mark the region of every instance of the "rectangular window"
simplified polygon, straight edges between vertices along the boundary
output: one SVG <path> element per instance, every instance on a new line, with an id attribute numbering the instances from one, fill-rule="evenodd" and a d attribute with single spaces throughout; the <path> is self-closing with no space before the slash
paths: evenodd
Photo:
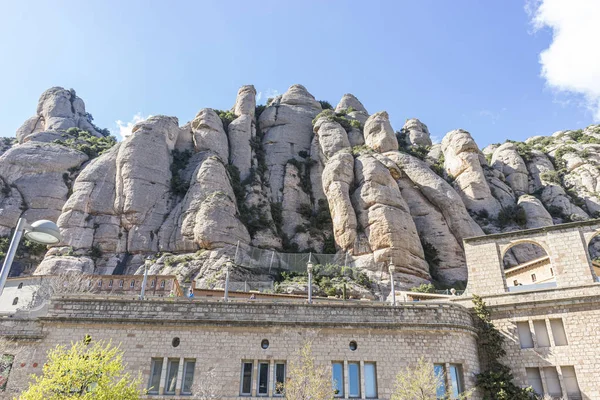
<path id="1" fill-rule="evenodd" d="M 531 274 L 531 278 L 532 282 L 536 282 L 536 276 L 535 274 Z"/>
<path id="2" fill-rule="evenodd" d="M 108 285 L 109 288 L 112 288 L 113 284 L 113 280 L 111 279 L 110 278 Z"/>
<path id="3" fill-rule="evenodd" d="M 444 399 L 446 395 L 445 366 L 442 364 L 434 364 L 434 372 L 436 376 L 437 383 L 436 396 L 439 399 Z"/>
<path id="4" fill-rule="evenodd" d="M 130 288 L 134 288 L 135 286 L 135 282 L 133 279 L 130 284 Z"/>
<path id="5" fill-rule="evenodd" d="M 452 387 L 452 394 L 451 398 L 456 400 L 459 396 L 464 390 L 462 367 L 460 364 L 450 364 L 450 379 Z"/>
<path id="6" fill-rule="evenodd" d="M 366 398 L 377 398 L 377 375 L 376 364 L 371 362 L 365 362 L 364 365 L 365 392 Z"/>
<path id="7" fill-rule="evenodd" d="M 258 390 L 257 394 L 264 396 L 268 395 L 269 368 L 269 362 L 259 362 L 258 367 Z"/>
<path id="8" fill-rule="evenodd" d="M 188 360 L 184 360 L 183 381 L 181 394 L 192 394 L 192 388 L 194 376 L 195 364 L 195 360 L 192 359 Z"/>
<path id="9" fill-rule="evenodd" d="M 241 395 L 245 395 L 250 396 L 252 389 L 252 376 L 253 362 L 242 362 L 242 376 L 241 387 L 240 391 Z"/>
<path id="10" fill-rule="evenodd" d="M 98 287 L 102 287 L 102 280 L 99 280 L 97 285 Z"/>
<path id="11" fill-rule="evenodd" d="M 160 287 L 163 288 L 165 288 L 165 280 L 162 280 L 161 283 Z"/>
<path id="12" fill-rule="evenodd" d="M 570 399 L 572 397 L 577 399 L 581 398 L 581 394 L 576 376 L 575 370 L 573 366 L 561 366 L 561 369 L 563 377 L 563 381 L 566 387 L 567 393 Z"/>
<path id="13" fill-rule="evenodd" d="M 349 398 L 356 398 L 360 397 L 360 364 L 357 362 L 349 362 L 348 365 L 349 390 Z"/>
<path id="14" fill-rule="evenodd" d="M 527 321 L 516 322 L 517 327 L 520 345 L 521 349 L 528 348 L 533 348 L 534 346 L 532 335 L 530 329 L 529 322 Z"/>
<path id="15" fill-rule="evenodd" d="M 554 341 L 555 346 L 563 346 L 568 345 L 568 343 L 563 323 L 562 319 L 550 319 L 550 323 Z"/>
<path id="16" fill-rule="evenodd" d="M 158 394 L 163 363 L 163 358 L 153 358 L 151 361 L 151 365 L 150 378 L 148 386 L 148 394 Z"/>
<path id="17" fill-rule="evenodd" d="M 332 383 L 335 397 L 344 397 L 344 373 L 343 371 L 344 367 L 343 363 L 339 362 L 334 362 L 332 365 Z"/>
<path id="18" fill-rule="evenodd" d="M 119 286 L 121 289 L 124 285 L 124 280 L 120 280 L 119 282 Z"/>
<path id="19" fill-rule="evenodd" d="M 544 372 L 546 385 L 549 395 L 555 397 L 562 397 L 562 391 L 557 371 L 555 367 L 545 367 Z"/>
<path id="20" fill-rule="evenodd" d="M 545 320 L 537 320 L 533 321 L 534 329 L 538 347 L 550 347 L 550 342 L 549 337 Z"/>
<path id="21" fill-rule="evenodd" d="M 526 372 L 528 384 L 532 387 L 536 394 L 543 396 L 544 393 L 543 388 L 540 372 L 538 368 L 526 368 Z"/>
<path id="22" fill-rule="evenodd" d="M 179 363 L 179 359 L 169 359 L 167 366 L 167 372 L 165 384 L 165 389 L 164 394 L 175 394 L 178 373 Z"/>
<path id="23" fill-rule="evenodd" d="M 275 363 L 275 376 L 274 389 L 273 393 L 277 396 L 283 395 L 284 387 L 285 383 L 286 367 L 286 363 Z"/>
<path id="24" fill-rule="evenodd" d="M 518 286 L 518 280 L 514 280 L 513 283 L 514 286 Z"/>
<path id="25" fill-rule="evenodd" d="M 151 281 L 151 287 L 154 288 L 156 283 L 156 279 L 155 279 Z"/>

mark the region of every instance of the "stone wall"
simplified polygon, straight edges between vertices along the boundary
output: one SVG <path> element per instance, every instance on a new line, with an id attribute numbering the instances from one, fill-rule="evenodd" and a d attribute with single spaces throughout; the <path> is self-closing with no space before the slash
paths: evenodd
<path id="1" fill-rule="evenodd" d="M 227 303 L 216 301 L 176 299 L 152 300 L 144 302 L 111 298 L 64 298 L 52 299 L 47 316 L 37 321 L 43 332 L 43 337 L 28 345 L 32 351 L 16 360 L 8 384 L 8 394 L 14 394 L 24 387 L 30 373 L 40 373 L 47 350 L 58 344 L 68 345 L 71 341 L 83 339 L 85 335 L 91 335 L 93 340 L 111 340 L 125 351 L 124 360 L 132 373 L 141 371 L 145 385 L 149 379 L 152 358 L 163 358 L 163 369 L 168 359 L 196 359 L 195 379 L 202 379 L 211 368 L 216 376 L 216 385 L 223 398 L 240 398 L 240 381 L 242 361 L 254 361 L 253 392 L 256 396 L 257 361 L 271 362 L 269 395 L 273 395 L 273 362 L 278 361 L 291 361 L 305 340 L 312 340 L 314 354 L 318 362 L 330 368 L 332 361 L 347 362 L 361 362 L 361 369 L 365 362 L 376 362 L 378 399 L 390 399 L 395 377 L 401 368 L 414 363 L 421 357 L 432 363 L 461 364 L 467 388 L 474 386 L 474 376 L 479 370 L 475 333 L 469 311 L 461 305 L 446 303 L 409 303 L 394 307 L 378 304 L 324 305 L 254 302 L 248 301 Z M 267 350 L 260 347 L 263 339 L 270 341 Z M 349 348 L 350 341 L 356 341 L 358 347 L 354 351 Z M 179 346 L 173 348 L 172 341 L 177 337 L 180 341 Z M 165 372 L 164 370 L 160 390 L 164 390 Z M 182 387 L 180 370 L 177 389 Z M 364 379 L 360 379 L 364 398 Z"/>

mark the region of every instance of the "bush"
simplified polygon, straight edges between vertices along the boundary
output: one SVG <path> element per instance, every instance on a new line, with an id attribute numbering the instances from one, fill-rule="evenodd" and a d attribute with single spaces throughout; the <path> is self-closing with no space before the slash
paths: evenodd
<path id="1" fill-rule="evenodd" d="M 231 122 L 237 118 L 237 116 L 231 111 L 218 110 L 214 110 L 220 118 L 222 121 L 224 130 L 227 132 L 228 131 L 228 127 Z"/>
<path id="2" fill-rule="evenodd" d="M 540 178 L 545 181 L 550 183 L 561 184 L 561 179 L 559 174 L 555 171 L 546 171 L 540 174 Z"/>
<path id="3" fill-rule="evenodd" d="M 80 151 L 86 154 L 91 159 L 98 157 L 111 148 L 116 144 L 116 138 L 113 136 L 109 136 L 97 137 L 91 134 L 87 131 L 81 130 L 77 128 L 70 128 L 65 132 L 73 137 L 63 140 L 54 140 L 54 143 Z"/>
<path id="4" fill-rule="evenodd" d="M 515 205 L 513 206 L 508 206 L 503 209 L 499 212 L 496 220 L 497 224 L 501 227 L 505 227 L 513 223 L 514 223 L 522 227 L 526 225 L 527 221 L 525 210 L 521 206 Z"/>
<path id="5" fill-rule="evenodd" d="M 426 284 L 424 283 L 417 287 L 414 287 L 410 289 L 412 292 L 427 293 L 435 293 L 435 289 L 434 285 L 430 283 Z"/>
<path id="6" fill-rule="evenodd" d="M 171 164 L 170 169 L 172 174 L 171 183 L 171 193 L 175 196 L 184 196 L 187 192 L 189 188 L 189 182 L 183 180 L 180 175 L 180 172 L 184 170 L 187 166 L 191 157 L 192 157 L 192 153 L 190 150 L 180 151 L 175 148 L 172 152 L 173 161 Z"/>
<path id="7" fill-rule="evenodd" d="M 333 109 L 332 105 L 327 101 L 320 100 L 319 102 L 323 110 L 329 109 Z"/>

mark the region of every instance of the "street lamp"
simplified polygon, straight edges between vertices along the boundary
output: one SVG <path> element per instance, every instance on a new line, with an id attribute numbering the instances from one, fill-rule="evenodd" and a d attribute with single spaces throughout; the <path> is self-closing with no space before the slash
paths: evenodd
<path id="1" fill-rule="evenodd" d="M 311 254 L 309 254 L 309 260 L 307 264 L 308 280 L 308 303 L 311 304 L 312 302 L 312 280 L 313 264 L 311 260 Z"/>
<path id="2" fill-rule="evenodd" d="M 228 301 L 229 299 L 229 286 L 230 270 L 232 266 L 232 262 L 229 259 L 226 263 L 226 276 L 224 292 L 224 301 Z"/>
<path id="3" fill-rule="evenodd" d="M 394 279 L 394 274 L 396 270 L 396 268 L 391 259 L 390 258 L 390 262 L 388 266 L 388 270 L 390 275 L 391 284 L 392 298 L 392 305 L 395 306 L 396 304 L 395 284 Z"/>
<path id="4" fill-rule="evenodd" d="M 1 296 L 18 246 L 23 235 L 27 239 L 40 244 L 47 245 L 53 245 L 59 243 L 61 239 L 59 228 L 54 222 L 47 220 L 40 220 L 30 224 L 23 218 L 19 218 L 18 222 L 2 267 L 0 274 L 0 294 Z"/>

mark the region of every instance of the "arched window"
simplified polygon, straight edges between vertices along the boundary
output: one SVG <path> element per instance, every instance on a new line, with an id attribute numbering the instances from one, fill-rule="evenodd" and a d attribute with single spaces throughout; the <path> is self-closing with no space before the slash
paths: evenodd
<path id="1" fill-rule="evenodd" d="M 21 282 L 20 284 L 19 282 L 18 289 L 22 289 L 23 285 L 23 282 Z"/>
<path id="2" fill-rule="evenodd" d="M 591 240 L 588 245 L 588 251 L 589 255 L 592 265 L 592 269 L 594 280 L 600 282 L 600 235 L 596 234 Z"/>
<path id="3" fill-rule="evenodd" d="M 17 297 L 15 297 L 13 301 L 12 305 L 17 305 L 19 298 Z"/>
<path id="4" fill-rule="evenodd" d="M 151 287 L 154 288 L 156 284 L 156 279 L 153 279 L 151 282 Z"/>
<path id="5" fill-rule="evenodd" d="M 130 288 L 134 288 L 135 286 L 135 280 L 132 280 L 130 284 Z"/>
<path id="6" fill-rule="evenodd" d="M 506 252 L 503 259 L 504 270 L 507 283 L 509 283 L 509 291 L 531 290 L 538 289 L 545 287 L 552 287 L 556 285 L 556 280 L 550 258 L 546 252 L 541 246 L 530 242 L 517 244 L 509 248 Z M 509 282 L 513 282 L 511 286 Z"/>
<path id="7" fill-rule="evenodd" d="M 162 280 L 161 283 L 161 288 L 165 288 L 165 280 Z"/>

